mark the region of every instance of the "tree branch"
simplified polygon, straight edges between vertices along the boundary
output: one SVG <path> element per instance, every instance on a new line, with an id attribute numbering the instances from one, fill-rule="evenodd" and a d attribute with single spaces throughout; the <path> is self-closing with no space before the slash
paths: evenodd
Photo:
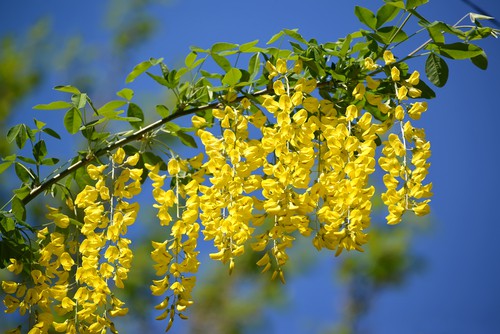
<path id="1" fill-rule="evenodd" d="M 145 134 L 157 129 L 163 125 L 178 118 L 217 107 L 220 102 L 212 102 L 212 103 L 199 107 L 187 109 L 178 109 L 170 115 L 153 123 L 152 123 L 128 136 L 109 144 L 105 147 L 93 152 L 67 168 L 60 173 L 55 175 L 30 191 L 30 192 L 22 201 L 24 205 L 26 205 L 39 195 L 64 178 L 74 172 L 78 169 L 87 165 L 97 158 L 126 144 L 143 138 Z M 265 88 L 250 95 L 256 97 L 269 93 L 273 88 Z M 235 101 L 240 101 L 246 96 L 238 96 Z"/>

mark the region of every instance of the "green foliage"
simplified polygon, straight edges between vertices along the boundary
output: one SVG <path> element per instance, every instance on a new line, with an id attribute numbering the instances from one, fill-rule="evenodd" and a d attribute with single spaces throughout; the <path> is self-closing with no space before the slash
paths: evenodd
<path id="1" fill-rule="evenodd" d="M 429 79 L 432 83 L 438 87 L 442 87 L 446 84 L 448 77 L 448 67 L 445 61 L 438 55 L 434 53 L 430 53 L 426 61 L 425 68 L 426 74 Z"/>

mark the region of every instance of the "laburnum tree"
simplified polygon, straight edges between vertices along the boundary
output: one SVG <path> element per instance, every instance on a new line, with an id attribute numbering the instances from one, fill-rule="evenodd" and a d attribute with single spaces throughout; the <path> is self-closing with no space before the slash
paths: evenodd
<path id="1" fill-rule="evenodd" d="M 320 43 L 314 39 L 307 40 L 295 30 L 282 30 L 263 47 L 256 41 L 241 44 L 217 43 L 208 49 L 193 47 L 181 68 L 171 69 L 159 58 L 139 63 L 125 79 L 128 84 L 144 73 L 175 96 L 175 108 L 156 105 L 157 121 L 146 125 L 143 109 L 133 101 L 134 91 L 126 87 L 117 93 L 118 98 L 97 107 L 88 95 L 72 85 L 55 87 L 68 98 L 34 107 L 41 110 L 64 110 L 64 125 L 69 136 L 82 136 L 87 146 L 65 165 L 49 155 L 46 135 L 60 140 L 64 137 L 38 119 L 33 127 L 23 123 L 9 129 L 7 137 L 21 152 L 4 158 L 0 170 L 14 169 L 20 184 L 0 213 L 0 267 L 12 272 L 14 279 L 2 281 L 6 312 L 31 317 L 29 333 L 92 333 L 119 332 L 112 319 L 127 315 L 128 307 L 115 292 L 124 288 L 134 264 L 128 228 L 133 224 L 159 224 L 165 231 L 151 239 L 151 263 L 158 277 L 150 283 L 152 294 L 158 297 L 158 320 L 165 319 L 167 331 L 177 317 L 186 319 L 196 281 L 200 239 L 211 241 L 216 248 L 209 258 L 227 264 L 230 274 L 244 252 L 258 253 L 256 265 L 284 283 L 289 251 L 297 238 L 308 238 L 317 250 L 328 249 L 338 256 L 344 251 L 361 251 L 367 242 L 375 190 L 371 177 L 379 165 L 385 187 L 378 191 L 388 211 L 386 224 L 397 225 L 408 211 L 420 217 L 429 213 L 432 184 L 426 181 L 431 151 L 424 129 L 416 124 L 435 93 L 416 70 L 410 69 L 408 61 L 425 56 L 425 75 L 438 88 L 447 82 L 448 68 L 445 59 L 470 59 L 478 68 L 487 69 L 487 56 L 474 41 L 498 34 L 498 30 L 482 25 L 492 17 L 470 13 L 453 25 L 428 20 L 417 11 L 427 0 L 387 1 L 375 13 L 357 5 L 354 12 L 365 27 L 334 42 Z M 46 207 L 46 222 L 41 226 L 32 226 L 25 209 L 37 196 L 52 196 L 57 204 Z M 158 221 L 141 221 L 138 194 L 151 191 Z M 408 45 L 418 34 L 428 34 L 429 40 L 407 54 L 398 54 L 398 45 Z M 163 140 L 174 137 L 187 147 L 202 148 L 190 157 Z M 130 127 L 118 133 L 110 130 L 117 121 Z M 405 30 L 414 19 L 420 28 L 409 35 Z M 289 39 L 289 48 L 274 46 L 279 39 Z M 192 126 L 184 127 L 175 121 L 189 117 Z M 217 66 L 220 70 L 212 73 L 204 69 Z"/>

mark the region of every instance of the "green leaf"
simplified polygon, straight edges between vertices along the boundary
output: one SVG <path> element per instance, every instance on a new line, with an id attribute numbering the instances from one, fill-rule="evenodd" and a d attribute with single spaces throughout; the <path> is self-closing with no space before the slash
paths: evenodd
<path id="1" fill-rule="evenodd" d="M 412 9 L 420 6 L 428 2 L 430 0 L 407 0 L 406 8 L 408 9 Z"/>
<path id="2" fill-rule="evenodd" d="M 210 48 L 211 53 L 220 53 L 220 52 L 234 49 L 238 47 L 238 44 L 222 42 L 218 42 L 220 43 L 216 43 Z"/>
<path id="3" fill-rule="evenodd" d="M 236 68 L 231 68 L 222 79 L 222 83 L 229 86 L 234 86 L 238 83 L 242 76 L 242 74 L 240 70 Z"/>
<path id="4" fill-rule="evenodd" d="M 22 149 L 24 146 L 27 140 L 32 137 L 32 133 L 28 126 L 25 124 L 18 124 L 13 127 L 8 131 L 7 136 L 7 140 L 10 144 L 11 143 L 15 140 L 18 147 L 18 148 Z"/>
<path id="5" fill-rule="evenodd" d="M 400 11 L 400 8 L 394 6 L 389 4 L 384 5 L 378 9 L 376 16 L 376 27 L 377 29 L 387 22 L 393 20 L 397 15 Z"/>
<path id="6" fill-rule="evenodd" d="M 50 128 L 43 128 L 42 131 L 43 132 L 57 139 L 61 139 L 60 135 L 54 130 Z"/>
<path id="7" fill-rule="evenodd" d="M 169 88 L 174 88 L 175 86 L 175 84 L 172 85 L 169 81 L 169 80 L 171 77 L 175 77 L 176 71 L 174 70 L 168 73 L 170 74 L 167 77 L 167 79 L 161 76 L 156 75 L 149 72 L 146 72 L 147 75 L 153 79 L 158 83 Z"/>
<path id="8" fill-rule="evenodd" d="M 74 107 L 69 110 L 66 113 L 64 117 L 64 125 L 66 129 L 70 134 L 74 134 L 78 132 L 82 124 L 82 118 L 80 110 Z"/>
<path id="9" fill-rule="evenodd" d="M 14 162 L 16 160 L 17 156 L 16 154 L 13 154 L 9 155 L 5 157 L 2 158 L 3 161 L 7 161 Z"/>
<path id="10" fill-rule="evenodd" d="M 341 46 L 339 53 L 339 54 L 341 57 L 345 57 L 347 54 L 350 48 L 351 40 L 352 42 L 352 37 L 351 35 L 347 35 L 345 39 L 342 41 Z"/>
<path id="11" fill-rule="evenodd" d="M 156 112 L 163 118 L 164 118 L 170 115 L 170 111 L 169 110 L 166 106 L 162 105 L 157 105 L 156 108 Z"/>
<path id="12" fill-rule="evenodd" d="M 97 110 L 98 115 L 101 115 L 107 117 L 107 115 L 113 114 L 113 112 L 127 104 L 127 102 L 122 100 L 115 100 L 108 102 Z"/>
<path id="13" fill-rule="evenodd" d="M 80 94 L 81 92 L 77 88 L 70 85 L 66 85 L 64 86 L 58 86 L 54 87 L 54 91 L 55 90 L 68 93 L 75 94 Z"/>
<path id="14" fill-rule="evenodd" d="M 190 50 L 198 53 L 210 53 L 210 49 L 205 49 L 195 46 L 189 46 Z"/>
<path id="15" fill-rule="evenodd" d="M 250 79 L 253 79 L 258 73 L 260 68 L 259 53 L 256 53 L 250 58 L 248 67 L 248 71 L 250 75 Z"/>
<path id="16" fill-rule="evenodd" d="M 156 79 L 159 78 L 151 75 L 150 76 L 156 81 L 162 85 L 164 85 L 169 88 L 172 89 L 176 88 L 179 83 L 179 81 L 177 77 L 177 70 L 171 70 L 173 71 L 169 71 L 167 77 L 166 75 L 165 81 L 159 80 Z"/>
<path id="17" fill-rule="evenodd" d="M 130 103 L 127 110 L 127 116 L 129 117 L 133 117 L 139 119 L 139 121 L 131 121 L 130 123 L 133 128 L 138 129 L 142 127 L 144 123 L 144 114 L 142 110 L 138 105 L 134 103 Z"/>
<path id="18" fill-rule="evenodd" d="M 47 155 L 47 150 L 46 145 L 44 140 L 39 140 L 33 147 L 33 151 L 32 149 L 33 156 L 35 159 L 35 160 L 39 162 L 40 161 Z"/>
<path id="19" fill-rule="evenodd" d="M 458 42 L 450 44 L 445 44 L 435 43 L 438 47 L 439 53 L 444 56 L 453 59 L 467 59 L 475 57 L 485 52 L 479 47 L 473 44 L 470 44 Z"/>
<path id="20" fill-rule="evenodd" d="M 284 35 L 284 31 L 281 31 L 279 32 L 271 37 L 271 38 L 266 44 L 268 45 L 273 43 L 278 40 L 278 39 Z"/>
<path id="21" fill-rule="evenodd" d="M 197 53 L 195 52 L 190 52 L 186 57 L 184 61 L 185 65 L 187 68 L 191 68 L 191 67 L 195 61 L 197 57 Z"/>
<path id="22" fill-rule="evenodd" d="M 146 71 L 152 66 L 154 66 L 162 62 L 163 58 L 158 59 L 152 58 L 150 58 L 150 60 L 142 62 L 136 65 L 126 78 L 126 83 L 130 83 L 134 81 L 137 77 Z"/>
<path id="23" fill-rule="evenodd" d="M 8 143 L 12 143 L 17 138 L 21 131 L 23 124 L 17 124 L 9 129 L 6 137 L 8 142 Z M 27 135 L 26 137 L 25 141 L 27 139 Z M 22 148 L 21 146 L 20 148 Z"/>
<path id="24" fill-rule="evenodd" d="M 35 177 L 33 173 L 29 168 L 18 162 L 16 162 L 15 165 L 15 170 L 16 174 L 20 180 L 24 183 L 29 183 L 30 181 L 35 180 Z"/>
<path id="25" fill-rule="evenodd" d="M 193 148 L 197 148 L 197 145 L 193 137 L 181 131 L 178 131 L 177 134 L 182 143 L 187 146 Z"/>
<path id="26" fill-rule="evenodd" d="M 379 29 L 376 33 L 373 34 L 375 38 L 385 44 L 396 43 L 402 42 L 408 38 L 407 34 L 402 30 L 398 30 L 398 27 L 394 26 L 386 26 L 388 27 L 383 27 Z"/>
<path id="27" fill-rule="evenodd" d="M 487 56 L 483 51 L 483 53 L 477 56 L 471 58 L 472 63 L 479 68 L 483 70 L 486 70 L 488 66 L 488 60 Z"/>
<path id="28" fill-rule="evenodd" d="M 26 218 L 26 209 L 24 206 L 23 202 L 19 197 L 15 196 L 12 200 L 12 212 L 18 221 L 19 220 L 24 221 Z"/>
<path id="29" fill-rule="evenodd" d="M 436 97 L 436 95 L 434 91 L 422 80 L 420 80 L 418 84 L 415 86 L 414 87 L 420 90 L 422 93 L 420 97 L 420 98 L 427 99 L 431 99 Z"/>
<path id="30" fill-rule="evenodd" d="M 15 221 L 12 217 L 8 217 L 2 216 L 2 218 L 0 222 L 1 225 L 0 226 L 3 233 L 8 233 L 6 232 L 14 231 L 16 226 Z M 5 252 L 1 252 L 3 256 L 4 253 Z M 4 241 L 6 240 L 1 240 Z M 11 249 L 6 249 L 9 250 Z"/>
<path id="31" fill-rule="evenodd" d="M 297 31 L 299 30 L 297 29 L 291 29 L 293 30 L 288 29 L 284 29 L 283 32 L 287 35 L 300 42 L 307 45 L 308 43 Z"/>
<path id="32" fill-rule="evenodd" d="M 40 130 L 47 124 L 43 122 L 36 119 L 34 119 L 35 126 L 36 126 L 38 130 Z"/>
<path id="33" fill-rule="evenodd" d="M 245 43 L 239 46 L 239 51 L 242 52 L 256 52 L 253 50 L 255 45 L 260 41 L 258 39 L 247 43 Z"/>
<path id="34" fill-rule="evenodd" d="M 26 212 L 25 207 L 21 199 L 16 196 L 15 196 L 12 201 L 12 212 L 17 220 L 20 221 L 24 221 L 26 218 Z"/>
<path id="35" fill-rule="evenodd" d="M 79 188 L 85 188 L 86 185 L 91 184 L 92 181 L 85 168 L 79 168 L 75 171 L 73 179 L 75 181 Z M 77 161 L 73 161 L 74 164 Z M 67 178 L 70 179 L 72 178 Z"/>
<path id="36" fill-rule="evenodd" d="M 51 166 L 57 164 L 60 160 L 56 158 L 46 158 L 41 161 L 41 164 L 44 165 Z"/>
<path id="37" fill-rule="evenodd" d="M 18 198 L 23 199 L 30 194 L 30 189 L 27 185 L 23 185 L 23 186 L 17 189 L 14 189 L 13 191 L 16 195 Z"/>
<path id="38" fill-rule="evenodd" d="M 182 129 L 181 128 L 179 125 L 178 125 L 172 122 L 168 122 L 164 125 L 165 131 L 171 134 L 175 134 Z"/>
<path id="39" fill-rule="evenodd" d="M 465 33 L 459 29 L 458 29 L 443 22 L 435 21 L 429 24 L 424 24 L 424 27 L 427 29 L 430 36 L 434 42 L 439 43 L 444 43 L 444 39 L 443 32 L 451 34 L 456 36 L 460 38 L 465 38 Z"/>
<path id="40" fill-rule="evenodd" d="M 21 161 L 25 162 L 26 163 L 36 165 L 37 163 L 36 161 L 31 158 L 26 157 L 22 156 L 18 156 L 17 158 Z"/>
<path id="41" fill-rule="evenodd" d="M 228 72 L 232 67 L 228 59 L 224 57 L 214 53 L 211 54 L 211 55 L 215 62 L 226 72 Z"/>
<path id="42" fill-rule="evenodd" d="M 392 6 L 402 9 L 405 9 L 405 5 L 403 1 L 389 1 L 385 0 L 386 4 Z"/>
<path id="43" fill-rule="evenodd" d="M 86 93 L 81 93 L 83 94 L 77 94 L 73 95 L 71 99 L 74 107 L 80 109 L 84 108 L 87 102 L 88 97 Z"/>
<path id="44" fill-rule="evenodd" d="M 1 174 L 10 167 L 13 163 L 13 161 L 8 161 L 6 162 L 0 163 L 0 174 Z"/>
<path id="45" fill-rule="evenodd" d="M 372 11 L 364 7 L 359 6 L 355 6 L 355 14 L 358 18 L 360 22 L 366 25 L 370 28 L 374 30 L 376 30 L 377 19 Z"/>
<path id="46" fill-rule="evenodd" d="M 467 32 L 466 36 L 468 41 L 477 40 L 486 38 L 490 36 L 496 37 L 496 33 L 495 30 L 490 27 L 477 27 Z"/>
<path id="47" fill-rule="evenodd" d="M 34 106 L 33 109 L 40 110 L 54 110 L 71 108 L 73 105 L 70 103 L 66 101 L 56 101 L 46 104 L 39 104 Z"/>
<path id="48" fill-rule="evenodd" d="M 116 93 L 116 95 L 123 98 L 128 101 L 129 101 L 133 98 L 134 92 L 133 90 L 128 88 L 125 88 Z"/>
<path id="49" fill-rule="evenodd" d="M 431 39 L 436 43 L 443 43 L 445 42 L 445 38 L 442 29 L 436 26 L 429 26 L 428 25 L 427 30 Z"/>

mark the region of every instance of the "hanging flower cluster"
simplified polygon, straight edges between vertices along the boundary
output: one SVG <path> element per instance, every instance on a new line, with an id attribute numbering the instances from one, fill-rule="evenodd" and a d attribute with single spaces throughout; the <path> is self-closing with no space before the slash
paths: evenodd
<path id="1" fill-rule="evenodd" d="M 404 81 L 397 66 L 392 66 L 388 79 L 375 79 L 366 75 L 363 81 L 353 83 L 352 87 L 329 99 L 317 97 L 317 81 L 305 78 L 300 60 L 289 70 L 285 59 L 278 59 L 275 64 L 268 62 L 266 68 L 273 83 L 273 94 L 260 96 L 260 103 L 251 108 L 247 98 L 233 106 L 229 100 L 226 107 L 212 110 L 222 129 L 220 137 L 201 128 L 197 133 L 204 145 L 209 160 L 204 164 L 211 185 L 203 187 L 201 220 L 206 238 L 213 239 L 218 251 L 210 256 L 215 259 L 230 263 L 232 269 L 234 256 L 240 254 L 253 229 L 257 231 L 252 247 L 254 251 L 265 251 L 258 263 L 265 271 L 274 267 L 273 276 L 284 280 L 282 267 L 286 264 L 288 257 L 286 249 L 291 247 L 297 231 L 304 236 L 314 235 L 313 241 L 314 247 L 336 250 L 337 255 L 344 250 L 362 250 L 361 246 L 367 242 L 366 228 L 370 225 L 371 199 L 375 192 L 369 177 L 376 169 L 376 141 L 390 131 L 395 123 L 401 124 L 403 142 L 392 132 L 383 143 L 383 157 L 379 159 L 380 168 L 390 173 L 383 178 L 388 190 L 381 196 L 389 209 L 388 224 L 398 223 L 405 210 L 412 209 L 418 216 L 428 213 L 428 198 L 418 203 L 417 199 L 430 197 L 431 184 L 422 185 L 429 166 L 426 160 L 431 154 L 422 129 L 414 129 L 408 121 L 403 125 L 406 115 L 416 120 L 427 107 L 424 102 L 415 102 L 409 106 L 401 101 L 420 97 L 420 91 L 414 87 L 419 81 L 419 74 L 415 71 Z M 365 58 L 362 65 L 366 72 L 380 68 L 371 58 Z M 257 140 L 249 136 L 248 122 L 260 131 L 261 137 Z M 383 81 L 395 84 L 393 92 L 378 89 Z M 383 55 L 387 66 L 395 61 L 394 56 L 387 50 Z M 193 116 L 193 126 L 204 126 L 197 116 Z M 372 114 L 374 108 L 377 114 L 377 120 Z M 409 159 L 414 167 L 410 168 Z"/>
<path id="2" fill-rule="evenodd" d="M 153 241 L 152 244 L 154 249 L 151 253 L 156 273 L 162 279 L 154 280 L 151 289 L 153 295 L 163 297 L 162 301 L 154 308 L 163 312 L 155 319 L 160 320 L 168 318 L 167 331 L 172 326 L 176 313 L 183 319 L 188 319 L 183 313 L 193 303 L 191 294 L 196 281 L 196 277 L 188 274 L 193 274 L 197 272 L 199 264 L 197 256 L 200 252 L 196 251 L 200 226 L 197 222 L 200 202 L 198 194 L 199 184 L 195 176 L 188 184 L 182 184 L 180 179 L 185 171 L 181 170 L 183 163 L 174 158 L 168 162 L 168 169 L 169 177 L 174 179 L 174 189 L 163 190 L 164 182 L 167 175 L 159 175 L 159 165 L 145 165 L 149 171 L 148 177 L 153 181 L 153 196 L 156 202 L 153 206 L 158 209 L 157 216 L 161 226 L 170 227 L 170 236 L 160 241 Z M 174 220 L 169 211 L 174 208 L 177 204 Z M 181 211 L 181 201 L 184 201 Z"/>
<path id="3" fill-rule="evenodd" d="M 112 317 L 125 315 L 128 311 L 123 302 L 113 294 L 111 280 L 116 288 L 123 288 L 129 272 L 133 255 L 129 245 L 131 241 L 124 237 L 127 232 L 127 227 L 135 222 L 139 209 L 139 204 L 126 201 L 141 193 L 142 169 L 132 168 L 139 161 L 139 153 L 125 159 L 125 152 L 121 148 L 112 156 L 111 165 L 88 165 L 87 172 L 94 185 L 88 184 L 75 198 L 74 202 L 68 201 L 69 209 L 82 209 L 81 223 L 62 213 L 59 209 L 48 207 L 47 218 L 53 223 L 38 232 L 39 254 L 38 261 L 29 270 L 31 282 L 16 283 L 10 281 L 2 283 L 3 290 L 8 294 L 4 301 L 9 313 L 18 309 L 20 314 L 30 313 L 35 315 L 34 324 L 29 333 L 47 333 L 52 329 L 57 332 L 72 333 L 103 333 L 110 329 L 115 332 Z M 20 275 L 22 269 L 19 263 L 13 262 L 9 270 Z M 122 171 L 117 177 L 117 171 Z M 110 172 L 104 173 L 110 168 Z"/>

